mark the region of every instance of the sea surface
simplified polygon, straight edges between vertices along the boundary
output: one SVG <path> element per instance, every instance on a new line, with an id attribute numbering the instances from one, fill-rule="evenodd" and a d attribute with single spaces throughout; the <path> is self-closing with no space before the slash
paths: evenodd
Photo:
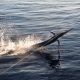
<path id="1" fill-rule="evenodd" d="M 0 52 L 0 80 L 80 80 L 80 0 L 0 0 L 0 40 L 1 38 L 0 47 L 1 47 Z M 38 38 L 36 39 L 42 38 L 41 41 L 44 41 L 52 36 L 53 36 L 50 32 L 58 33 L 66 30 L 71 29 L 72 27 L 72 30 L 61 38 L 59 39 L 61 44 L 60 48 L 61 56 L 60 68 L 55 69 L 51 69 L 47 62 L 43 59 L 35 54 L 36 53 L 32 54 L 26 55 L 28 53 L 24 53 L 25 57 L 25 59 L 23 55 L 22 56 L 19 54 L 23 54 L 24 51 L 22 52 L 21 48 L 26 44 L 25 46 L 28 44 L 26 43 L 24 42 L 23 37 L 30 35 L 28 39 L 29 42 L 29 38 L 30 39 L 34 40 L 39 42 L 41 40 L 38 40 L 34 39 L 36 35 Z M 11 39 L 14 39 L 20 37 L 21 37 L 21 43 L 23 44 L 18 44 L 18 48 L 19 46 L 21 51 L 18 51 L 18 54 L 15 54 L 17 50 L 17 48 L 15 49 L 15 53 L 14 53 L 11 55 L 6 55 L 8 52 L 5 50 L 9 50 L 13 49 L 13 44 L 8 41 L 10 43 L 7 47 L 3 47 L 4 45 L 5 39 L 4 41 L 4 39 L 7 35 L 7 39 L 9 39 L 9 37 L 15 37 Z M 42 51 L 46 51 L 54 56 L 55 50 L 57 54 L 57 42 L 47 46 L 47 50 L 45 49 Z M 7 43 L 7 42 L 5 43 L 6 45 Z M 3 49 L 1 48 L 5 48 Z M 32 51 L 31 53 L 33 53 Z M 27 39 L 26 40 L 27 42 Z"/>

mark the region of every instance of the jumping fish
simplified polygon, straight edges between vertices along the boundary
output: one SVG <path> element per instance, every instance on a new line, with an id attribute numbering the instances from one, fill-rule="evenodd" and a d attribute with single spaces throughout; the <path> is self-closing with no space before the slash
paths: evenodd
<path id="1" fill-rule="evenodd" d="M 47 40 L 37 44 L 33 45 L 31 46 L 36 49 L 37 48 L 44 47 L 50 44 L 55 42 L 56 41 L 61 37 L 73 29 L 68 29 L 70 30 L 66 30 L 66 31 L 55 34 L 54 36 Z"/>

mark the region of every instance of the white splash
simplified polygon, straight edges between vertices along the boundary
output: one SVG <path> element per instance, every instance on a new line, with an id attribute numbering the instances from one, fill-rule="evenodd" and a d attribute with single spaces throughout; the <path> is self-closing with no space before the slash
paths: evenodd
<path id="1" fill-rule="evenodd" d="M 5 33 L 2 33 L 0 39 L 0 56 L 5 55 L 10 51 L 14 51 L 9 55 L 14 55 L 23 54 L 31 50 L 33 48 L 31 46 L 37 43 L 41 42 L 41 38 L 37 36 L 31 35 L 28 36 L 24 38 L 20 39 L 17 40 L 19 41 L 14 40 L 16 41 L 12 41 L 8 36 L 5 36 Z"/>

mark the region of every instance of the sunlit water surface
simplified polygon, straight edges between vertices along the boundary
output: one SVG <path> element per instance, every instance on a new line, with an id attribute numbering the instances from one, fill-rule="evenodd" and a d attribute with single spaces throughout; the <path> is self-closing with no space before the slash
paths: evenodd
<path id="1" fill-rule="evenodd" d="M 1 0 L 0 3 L 0 80 L 80 80 L 80 49 L 79 51 L 80 45 L 80 5 L 80 1 L 78 0 Z M 73 30 L 60 39 L 61 45 L 61 57 L 63 61 L 62 61 L 60 66 L 61 68 L 57 70 L 56 71 L 51 69 L 45 61 L 40 57 L 34 54 L 33 53 L 27 56 L 27 51 L 31 49 L 31 45 L 38 43 L 51 37 L 52 35 L 50 32 L 52 31 L 56 33 L 59 32 L 63 31 L 71 28 L 73 28 Z M 48 52 L 53 55 L 54 55 L 54 51 L 58 50 L 57 49 L 57 43 L 56 43 L 49 45 L 47 51 Z M 26 58 L 18 63 L 17 62 L 25 56 L 20 57 L 22 56 L 19 57 L 20 54 L 25 54 Z M 14 52 L 11 53 L 6 56 L 9 50 L 13 50 Z M 7 69 L 11 66 L 13 66 L 9 69 Z M 13 41 L 10 40 L 11 37 Z"/>

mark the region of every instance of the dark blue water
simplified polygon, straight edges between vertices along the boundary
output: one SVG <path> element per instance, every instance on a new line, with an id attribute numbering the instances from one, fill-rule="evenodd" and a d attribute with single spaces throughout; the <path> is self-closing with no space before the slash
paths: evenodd
<path id="1" fill-rule="evenodd" d="M 19 35 L 32 34 L 47 35 L 45 36 L 50 35 L 50 31 L 56 32 L 63 31 L 66 29 L 74 28 L 73 29 L 73 30 L 60 39 L 61 43 L 61 47 L 62 49 L 61 53 L 61 57 L 63 60 L 61 63 L 61 68 L 55 71 L 55 70 L 50 69 L 50 68 L 46 62 L 39 57 L 35 55 L 30 55 L 21 62 L 16 65 L 9 70 L 4 73 L 5 74 L 0 74 L 0 80 L 80 80 L 80 49 L 79 51 L 80 45 L 80 1 L 78 0 L 36 0 L 21 0 L 23 1 L 15 0 L 1 0 L 0 3 L 0 28 L 7 29 L 6 34 L 11 35 Z M 0 73 L 3 72 L 9 67 L 14 64 L 18 61 L 20 57 L 16 56 L 1 56 L 0 59 Z M 54 44 L 50 45 L 49 46 L 49 51 L 52 50 L 54 50 Z M 12 29 L 13 27 L 13 31 Z"/>

